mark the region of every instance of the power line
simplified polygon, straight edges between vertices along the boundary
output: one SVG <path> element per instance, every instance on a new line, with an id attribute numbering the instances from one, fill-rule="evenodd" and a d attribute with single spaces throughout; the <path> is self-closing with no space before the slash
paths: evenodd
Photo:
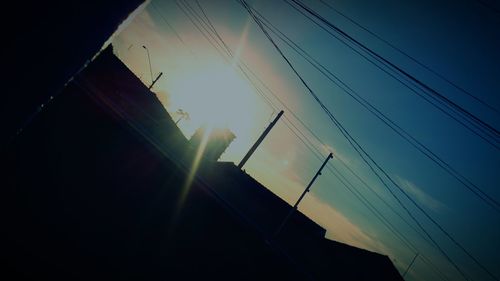
<path id="1" fill-rule="evenodd" d="M 296 120 L 321 144 L 324 144 L 320 137 L 310 129 L 308 125 L 303 122 L 300 117 L 297 116 L 295 112 L 284 103 L 257 75 L 250 69 L 248 69 L 251 74 L 255 76 L 265 89 L 275 98 L 276 98 L 279 103 L 287 109 L 287 112 L 291 113 Z M 419 231 L 415 229 L 415 227 L 411 224 L 398 212 L 386 201 L 376 192 L 357 174 L 340 158 L 337 157 L 340 162 L 359 180 L 361 181 L 368 190 L 372 192 L 387 206 L 399 217 L 409 226 L 414 230 L 421 235 Z M 425 240 L 429 239 L 424 236 L 421 237 Z"/>
<path id="2" fill-rule="evenodd" d="M 381 167 L 359 144 L 321 101 L 315 93 L 305 81 L 274 41 L 267 31 L 248 5 L 245 0 L 241 0 L 240 2 L 258 25 L 262 31 L 280 54 L 303 85 L 318 103 L 342 134 L 370 168 L 379 178 L 387 189 L 391 194 L 405 210 L 408 214 L 424 232 L 446 258 L 467 281 L 468 279 L 464 272 L 458 266 L 430 235 L 410 211 L 392 191 L 363 155 L 366 155 L 369 159 L 400 191 L 434 224 L 453 242 L 477 264 L 494 279 L 498 279 L 473 256 L 456 240 L 438 223 L 390 177 Z"/>
<path id="3" fill-rule="evenodd" d="M 472 133 L 479 137 L 497 149 L 500 149 L 498 145 L 491 140 L 484 136 L 479 133 L 487 134 L 486 135 L 491 138 L 495 138 L 490 134 L 492 133 L 486 131 L 481 127 L 475 129 L 471 127 L 443 108 L 437 104 L 440 104 L 453 110 L 449 105 L 433 96 L 426 97 L 426 92 L 421 93 L 414 88 L 407 83 L 411 80 L 406 82 L 399 78 L 394 75 L 395 70 L 390 71 L 390 69 L 387 69 L 376 63 L 378 62 L 384 64 L 383 61 L 377 58 L 371 58 L 361 52 L 343 40 L 336 34 L 331 31 L 316 21 L 307 14 L 292 4 L 284 0 L 288 4 L 298 12 L 318 26 L 320 28 L 338 40 L 350 49 L 365 59 L 373 65 L 400 83 L 409 90 L 416 95 L 421 98 L 452 119 L 461 125 Z M 465 119 L 468 124 L 474 125 L 471 120 Z M 454 114 L 458 114 L 456 110 Z M 476 130 L 480 130 L 480 132 L 476 131 Z"/>
<path id="4" fill-rule="evenodd" d="M 204 23 L 210 25 L 212 30 L 216 35 L 217 37 L 222 43 L 226 48 L 229 54 L 231 54 L 232 53 L 230 49 L 225 43 L 223 39 L 218 34 L 215 28 L 211 23 L 210 20 L 206 14 L 203 10 L 202 6 L 200 5 L 198 1 L 197 2 L 197 3 L 199 7 L 206 19 L 206 23 L 204 20 Z M 260 90 L 259 87 L 258 87 L 254 85 L 254 86 L 258 91 L 258 92 L 266 101 L 274 109 L 278 108 L 264 95 Z M 276 95 L 275 97 L 279 100 L 281 104 L 285 105 L 285 107 L 293 113 L 296 118 L 298 118 L 293 111 L 291 111 Z M 248 67 L 243 61 L 243 65 L 255 75 Z M 253 85 L 253 82 L 251 78 L 247 77 L 252 83 Z M 245 73 L 246 75 L 246 71 L 242 71 Z"/>
<path id="5" fill-rule="evenodd" d="M 373 205 L 358 191 L 356 189 L 353 184 L 348 181 L 345 177 L 341 175 L 340 171 L 334 167 L 332 163 L 329 164 L 333 167 L 328 166 L 328 168 L 332 174 L 363 204 L 371 205 L 374 208 L 373 212 L 379 213 Z M 339 157 L 336 155 L 336 159 L 340 161 L 343 165 L 371 191 L 408 225 L 426 241 L 434 246 L 429 240 L 418 231 L 397 212 L 377 193 L 357 174 Z M 295 136 L 300 139 L 303 144 L 313 153 L 317 159 L 321 161 L 321 154 L 308 137 L 306 136 L 285 116 L 285 120 L 289 122 L 294 129 L 298 131 L 301 136 L 294 132 Z M 388 219 L 385 219 L 388 224 L 391 225 L 394 231 L 390 227 L 383 223 L 398 239 L 405 239 L 405 245 L 414 251 L 414 253 L 418 252 L 417 248 L 407 239 L 399 237 L 400 236 L 404 237 L 389 221 Z M 435 271 L 436 274 L 442 279 L 449 280 L 444 273 L 431 262 L 426 256 L 421 253 L 421 257 L 424 262 Z M 308 126 L 303 123 L 292 111 L 287 111 L 292 113 L 296 118 L 304 127 L 307 130 L 321 143 L 323 143 Z M 293 130 L 285 121 L 285 125 L 293 132 Z M 345 182 L 346 180 L 351 187 L 346 186 Z M 337 171 L 336 175 L 331 169 L 332 168 Z M 369 206 L 365 206 L 372 212 L 371 208 Z M 309 145 L 301 138 L 304 137 Z M 345 180 L 343 181 L 338 177 L 340 176 Z M 374 215 L 380 220 L 381 220 L 375 213 Z M 354 194 L 356 190 L 359 195 Z M 352 188 L 354 191 L 349 190 Z M 382 214 L 381 216 L 385 218 Z"/>
<path id="6" fill-rule="evenodd" d="M 306 82 L 304 81 L 303 81 L 304 83 Z M 212 45 L 215 47 L 213 44 Z M 209 39 L 209 41 L 210 41 L 210 40 Z M 220 45 L 219 44 L 219 46 L 220 46 Z M 297 74 L 298 74 L 298 73 L 297 72 Z"/>
<path id="7" fill-rule="evenodd" d="M 196 0 L 196 3 L 199 8 L 204 16 L 208 24 L 212 31 L 216 36 L 222 43 L 225 48 L 230 56 L 233 57 L 232 51 L 231 50 L 219 34 L 207 15 L 204 10 L 202 6 L 199 2 L 200 1 Z"/>
<path id="8" fill-rule="evenodd" d="M 479 137 L 497 149 L 500 149 L 498 145 L 499 141 L 499 132 L 495 129 L 477 118 L 444 96 L 440 94 L 400 68 L 374 52 L 332 24 L 315 12 L 296 0 L 290 0 L 307 12 L 304 12 L 288 0 L 283 0 L 301 14 L 310 20 L 322 29 L 334 37 L 356 53 L 407 88 L 413 93 L 420 97 L 440 111 L 460 124 L 471 132 Z M 353 43 L 359 48 L 367 53 L 367 56 L 340 38 L 335 34 L 312 18 L 307 14 L 312 14 L 312 16 L 318 19 L 348 41 Z M 436 104 L 436 102 L 446 107 L 456 114 L 464 119 L 464 121 L 459 120 L 457 116 L 452 115 L 452 114 Z M 407 84 L 406 82 L 397 77 L 391 71 L 398 74 L 408 81 L 413 84 L 413 87 Z M 383 64 L 385 68 L 375 62 L 376 61 Z M 417 91 L 414 87 L 419 88 L 422 92 Z M 373 59 L 368 58 L 370 55 Z"/>
<path id="9" fill-rule="evenodd" d="M 377 209 L 362 193 L 358 191 L 350 181 L 346 179 L 332 163 L 327 167 L 334 177 L 338 179 L 340 183 L 364 205 L 377 219 L 381 221 L 383 225 L 399 239 L 404 244 L 411 250 L 414 254 L 418 252 L 414 244 L 412 243 L 381 213 Z M 321 162 L 321 154 L 318 150 L 304 134 L 285 116 L 286 121 L 285 124 L 292 132 L 312 153 Z M 422 254 L 422 256 L 425 260 L 424 262 L 432 268 L 441 279 L 447 280 L 449 279 Z M 339 160 L 339 157 L 334 157 Z"/>
<path id="10" fill-rule="evenodd" d="M 182 9 L 185 15 L 189 18 L 191 22 L 205 38 L 218 52 L 225 61 L 229 64 L 231 63 L 230 58 L 234 59 L 232 51 L 219 34 L 199 3 L 198 4 L 199 7 L 206 19 L 204 20 L 185 0 L 184 2 L 186 9 L 189 8 L 193 17 L 202 27 L 201 29 L 198 24 L 192 19 L 184 9 Z M 258 94 L 262 97 L 266 104 L 275 112 L 279 109 L 272 102 L 261 90 L 250 77 L 246 71 L 242 68 L 241 64 L 243 64 L 248 70 L 248 66 L 243 62 L 236 62 L 236 63 L 240 71 L 243 75 L 250 83 L 254 88 Z M 220 48 L 224 49 L 225 53 L 220 51 L 219 47 Z M 212 42 L 212 40 L 216 42 L 217 46 Z M 208 30 L 204 25 L 208 26 Z M 217 38 L 212 35 L 215 34 Z M 206 33 L 208 33 L 208 38 L 206 34 Z M 212 39 L 211 41 L 209 37 Z"/>
<path id="11" fill-rule="evenodd" d="M 299 0 L 283 0 L 288 3 L 293 2 L 297 5 L 329 27 L 336 32 L 341 35 L 345 38 L 354 43 L 363 50 L 372 56 L 380 60 L 390 67 L 395 70 L 404 77 L 415 83 L 420 87 L 424 89 L 434 96 L 445 102 L 455 109 L 467 116 L 484 127 L 492 131 L 496 136 L 500 136 L 500 132 L 495 128 L 477 117 L 445 96 L 433 89 L 429 86 L 409 73 L 382 56 L 372 50 L 336 26 L 313 10 L 308 7 Z"/>
<path id="12" fill-rule="evenodd" d="M 243 61 L 243 65 L 247 67 L 247 69 L 261 84 L 279 103 L 287 109 L 287 112 L 291 113 L 298 122 L 307 130 L 311 133 L 311 135 L 315 137 L 318 142 L 322 144 L 324 143 L 319 136 L 312 131 L 295 113 L 291 108 L 290 108 L 261 80 L 257 74 L 255 74 Z M 413 225 L 409 223 L 406 219 L 402 217 L 400 213 L 398 212 L 377 193 L 371 188 L 367 185 L 365 181 L 361 178 L 340 158 L 338 158 L 342 164 L 366 186 L 368 190 L 372 192 L 386 205 L 399 217 L 409 226 L 414 230 L 420 235 L 421 235 L 419 231 L 415 229 Z M 421 237 L 425 240 L 429 239 L 424 236 Z M 258 93 L 263 94 L 260 90 L 260 88 Z"/>
<path id="13" fill-rule="evenodd" d="M 397 237 L 400 239 L 404 239 L 402 241 L 408 244 L 410 242 L 401 235 L 394 226 L 390 225 L 392 226 L 386 226 L 392 231 L 397 231 L 395 232 L 400 234 Z M 370 211 L 374 212 L 373 211 L 372 209 L 374 208 L 373 206 L 366 198 L 362 197 L 364 200 L 363 202 L 363 199 L 360 199 L 362 203 L 369 204 L 370 207 L 368 207 Z M 383 218 L 381 219 L 384 224 L 387 225 L 387 219 L 382 215 Z M 378 214 L 377 217 L 381 216 L 380 212 L 378 212 L 375 208 L 374 210 L 377 212 L 374 214 Z M 220 36 L 217 37 L 223 42 L 227 49 L 227 45 L 224 42 Z M 361 198 L 356 193 L 351 190 L 352 193 L 359 198 Z M 291 131 L 297 136 L 297 134 L 286 124 Z M 212 25 L 212 31 L 215 32 L 217 31 L 215 29 Z M 262 97 L 268 101 L 269 101 L 264 94 Z M 273 108 L 274 108 L 274 105 L 271 101 L 270 103 Z M 415 251 L 415 247 L 414 246 L 410 246 L 413 247 L 413 251 Z M 293 123 L 291 123 L 296 129 L 297 129 Z M 338 177 L 334 172 L 334 174 L 338 179 Z M 229 53 L 231 53 L 229 49 L 228 48 Z M 361 196 L 363 195 L 358 192 Z M 302 140 L 300 137 L 298 138 L 301 140 Z M 348 189 L 350 188 L 346 185 Z M 201 7 L 200 5 L 200 9 L 202 9 Z M 207 20 L 209 21 L 208 17 Z M 257 89 L 259 88 L 257 87 L 256 87 Z M 330 169 L 329 169 L 330 171 L 332 170 Z M 344 183 L 343 183 L 344 185 L 346 184 Z M 402 237 L 404 238 L 399 238 Z"/>
<path id="14" fill-rule="evenodd" d="M 319 100 L 312 90 L 294 68 L 278 47 L 272 40 L 260 23 L 258 19 L 255 16 L 254 18 L 268 38 L 278 50 L 298 77 L 309 91 L 320 104 L 334 122 L 344 136 L 348 139 L 351 144 L 367 164 L 368 163 L 352 142 L 361 150 L 389 180 L 392 183 L 434 224 L 458 247 L 482 269 L 491 277 L 496 280 L 499 279 L 494 275 L 454 238 L 436 221 L 417 203 L 382 169 L 378 163 L 374 161 L 372 157 L 359 145 L 355 139 L 351 137 L 349 133 L 336 119 L 331 113 Z M 401 203 L 400 205 L 407 210 L 408 214 L 413 217 L 407 208 Z M 463 277 L 465 276 L 458 267 L 455 266 L 458 271 L 462 273 Z M 398 198 L 395 195 L 394 197 L 400 202 Z M 296 3 L 298 2 L 295 0 L 291 0 Z M 387 187 L 389 191 L 391 190 Z M 397 69 L 400 69 L 396 66 Z"/>
<path id="15" fill-rule="evenodd" d="M 184 5 L 188 4 L 184 1 L 178 1 L 176 0 L 175 3 L 180 10 L 184 13 L 195 27 L 214 48 L 223 58 L 227 62 L 229 62 L 226 56 L 228 54 L 224 54 L 225 49 L 220 44 L 211 34 L 202 23 L 198 16 L 191 11 L 190 7 Z M 204 30 L 208 33 L 208 37 L 207 34 L 202 30 Z M 221 51 L 222 48 L 224 51 Z"/>
<path id="16" fill-rule="evenodd" d="M 156 5 L 154 0 L 151 3 L 153 8 L 157 11 L 157 13 L 164 22 L 168 27 L 174 34 L 176 37 L 181 43 L 183 45 L 187 48 L 188 48 L 187 44 L 185 42 L 175 29 L 173 27 L 164 16 Z M 195 54 L 190 50 L 193 55 Z"/>
<path id="17" fill-rule="evenodd" d="M 255 15 L 245 0 L 241 0 L 240 2 L 242 5 L 249 13 L 265 35 L 286 62 L 297 77 L 308 91 L 319 104 L 322 109 L 326 112 L 335 125 L 358 153 L 364 161 L 377 176 L 387 188 L 390 193 L 407 212 L 410 216 L 424 232 L 434 244 L 446 258 L 467 281 L 468 279 L 464 273 L 449 256 L 435 241 L 430 235 L 416 219 L 406 207 L 394 193 L 390 189 L 378 174 L 364 157 L 357 147 L 353 143 L 353 141 L 357 144 L 355 140 L 351 140 L 351 136 L 324 105 L 307 83 L 305 81 L 274 41 L 260 21 Z"/>
<path id="18" fill-rule="evenodd" d="M 231 63 L 227 56 L 232 57 L 232 54 L 225 42 L 222 42 L 223 45 L 214 37 L 211 31 L 207 29 L 204 25 L 209 25 L 202 19 L 200 17 L 188 3 L 184 1 L 181 5 L 181 1 L 175 1 L 175 3 L 178 7 L 188 18 L 193 25 L 204 37 L 227 63 Z M 269 106 L 275 111 L 277 109 L 267 97 L 266 97 L 249 77 L 245 71 L 238 65 L 240 70 L 245 77 L 252 85 L 256 90 L 258 94 L 262 97 L 267 104 Z M 220 50 L 221 48 L 226 50 L 225 52 Z"/>
<path id="19" fill-rule="evenodd" d="M 196 0 L 197 5 L 205 18 L 206 22 L 202 19 L 203 22 L 208 26 L 211 31 L 223 45 L 229 57 L 234 58 L 233 52 L 229 46 L 225 42 L 217 31 L 215 27 L 201 5 L 198 0 Z M 263 93 L 259 87 L 255 85 L 254 81 L 250 78 L 246 70 L 249 69 L 247 65 L 241 61 L 236 62 L 236 63 L 240 71 L 245 77 L 252 85 L 257 92 L 264 100 L 273 110 L 273 112 L 278 109 L 267 96 Z M 242 65 L 245 66 L 246 69 L 243 69 Z"/>
<path id="20" fill-rule="evenodd" d="M 220 195 L 216 190 L 201 178 L 197 176 L 193 180 L 198 183 L 200 188 L 206 191 L 225 209 L 235 218 L 246 224 L 260 237 L 265 240 L 272 251 L 284 258 L 293 265 L 297 267 L 297 271 L 301 273 L 309 280 L 315 280 L 303 266 L 302 264 L 298 263 L 280 246 L 268 239 L 268 236 L 261 226 L 253 220 L 242 213 L 236 208 L 222 197 Z M 144 126 L 130 118 L 125 111 L 120 110 L 121 106 L 117 106 L 113 100 L 100 98 L 96 93 L 95 89 L 82 77 L 75 77 L 75 79 L 71 81 L 89 96 L 95 102 L 111 108 L 114 114 L 118 114 L 126 119 L 128 125 L 147 141 L 150 145 L 156 149 L 166 157 L 170 159 L 175 158 L 165 150 L 156 137 L 151 134 Z M 190 168 L 185 161 L 175 161 L 176 165 L 181 169 L 189 172 Z M 144 111 L 146 118 L 155 123 L 159 123 L 150 114 Z M 140 106 L 133 101 L 129 100 L 130 104 L 140 110 Z"/>
<path id="21" fill-rule="evenodd" d="M 196 54 L 192 51 L 179 34 L 166 19 L 163 14 L 155 4 L 153 1 L 152 4 L 155 9 L 160 16 L 160 17 L 164 22 L 174 33 L 179 40 L 185 47 L 189 49 L 189 51 L 192 55 L 196 57 Z M 194 21 L 187 13 L 188 12 L 176 3 L 178 7 L 185 15 L 197 29 L 205 38 L 218 52 L 227 62 L 227 57 L 222 53 L 220 51 L 214 44 L 206 35 Z M 263 98 L 267 105 L 270 106 L 274 113 L 277 109 L 273 103 L 268 99 L 266 95 L 262 93 L 262 92 L 249 77 L 246 72 L 243 71 L 244 76 L 245 76 L 255 89 L 259 95 Z M 223 41 L 223 44 L 227 47 Z"/>
<path id="22" fill-rule="evenodd" d="M 260 90 L 257 86 L 256 89 L 260 95 L 261 93 L 263 98 L 269 101 L 266 97 Z M 255 73 L 253 73 L 249 67 L 243 62 L 243 64 L 255 77 Z M 247 77 L 254 86 L 255 88 L 255 85 L 252 80 L 247 75 L 245 71 L 243 72 Z M 270 102 L 270 105 L 273 109 L 274 107 L 274 106 L 272 102 Z M 425 262 L 432 266 L 432 264 L 428 260 Z M 213 47 L 216 48 L 215 45 L 212 44 Z M 199 31 L 203 33 L 199 28 L 198 29 Z M 219 37 L 219 38 L 222 42 L 223 40 Z M 223 42 L 223 44 L 227 47 L 225 43 Z M 261 83 L 263 82 L 259 79 L 259 80 Z M 196 25 L 193 21 L 191 22 Z M 206 36 L 204 37 L 208 39 Z M 294 113 L 295 117 L 298 117 L 295 115 Z M 301 121 L 300 119 L 297 120 Z M 257 78 L 259 77 L 257 76 L 256 76 Z M 269 87 L 268 90 L 270 90 Z M 277 98 L 277 96 L 274 97 Z M 241 67 L 240 68 L 241 70 Z M 269 102 L 268 103 L 269 105 Z M 292 112 L 293 114 L 293 111 Z"/>
<path id="23" fill-rule="evenodd" d="M 500 203 L 495 199 L 489 195 L 446 162 L 435 153 L 388 117 L 370 103 L 332 72 L 311 56 L 303 49 L 271 23 L 257 11 L 253 9 L 259 18 L 263 20 L 263 24 L 280 39 L 309 63 L 328 79 L 366 109 L 391 129 L 415 148 L 457 180 L 481 200 L 492 207 L 496 211 L 500 213 Z"/>
<path id="24" fill-rule="evenodd" d="M 446 82 L 454 88 L 466 95 L 472 98 L 484 106 L 497 113 L 499 113 L 498 109 L 489 104 L 449 79 L 445 77 L 445 76 L 426 65 L 421 62 L 414 57 L 380 36 L 366 27 L 360 24 L 356 21 L 332 5 L 327 2 L 323 0 L 319 0 L 321 3 L 337 13 L 347 20 L 379 40 L 420 66 L 438 77 L 442 80 Z"/>
<path id="25" fill-rule="evenodd" d="M 226 54 L 227 56 L 232 58 L 232 54 L 230 50 L 220 38 L 221 37 L 217 34 L 219 33 L 213 32 L 213 27 L 210 21 L 207 22 L 189 3 L 188 1 L 184 0 L 179 0 L 179 2 L 184 3 L 185 7 L 189 10 L 195 19 L 199 22 L 201 26 L 216 43 Z M 213 37 L 215 33 L 216 37 Z"/>
<path id="26" fill-rule="evenodd" d="M 290 125 L 288 125 L 286 121 L 285 124 L 304 145 L 309 148 L 309 149 L 317 159 L 321 161 L 321 154 L 308 137 L 303 134 L 293 123 L 286 115 L 285 119 Z M 337 161 L 338 160 L 366 186 L 368 190 L 372 192 L 384 203 L 398 216 L 409 226 L 421 236 L 425 240 L 432 244 L 427 237 L 421 235 L 419 231 L 414 228 L 410 223 L 403 218 L 399 212 L 395 211 L 389 203 L 388 203 L 377 193 L 357 174 L 340 158 L 336 157 Z M 290 109 L 286 105 L 286 104 L 279 100 L 285 107 L 301 124 L 304 128 L 310 132 L 321 144 L 323 143 L 319 137 Z M 422 255 L 422 260 L 430 267 L 444 280 L 449 280 L 428 258 Z M 376 208 L 370 203 L 365 203 L 362 201 L 369 202 L 369 200 L 365 199 L 364 200 L 358 197 L 366 198 L 358 191 L 357 192 L 360 195 L 353 194 L 363 205 L 367 204 L 372 206 L 376 210 Z M 334 167 L 333 167 L 337 172 L 338 176 L 332 171 L 330 166 L 328 166 L 328 170 L 344 185 L 346 184 L 342 180 L 338 178 L 341 173 Z M 417 248 L 410 242 L 406 238 L 406 244 L 404 241 L 403 243 L 411 248 L 415 252 L 417 252 Z M 400 234 L 395 234 L 398 239 L 404 239 L 397 236 L 399 235 L 403 236 L 397 229 L 396 227 L 392 226 L 395 232 Z M 297 133 L 293 132 L 293 129 L 289 126 L 291 125 L 302 137 L 300 137 Z M 356 189 L 352 183 L 348 183 L 355 191 Z M 305 138 L 309 144 L 308 146 L 302 138 Z M 269 88 L 268 89 L 272 95 L 275 95 Z M 392 233 L 391 227 L 386 226 Z M 348 190 L 352 193 L 356 192 Z M 264 83 L 264 87 L 268 88 L 267 87 Z M 371 207 L 365 206 L 369 209 Z M 379 211 L 372 211 L 378 213 Z M 388 223 L 389 221 L 387 218 L 386 220 Z M 275 97 L 279 99 L 276 95 Z M 312 146 L 314 150 L 311 148 Z M 344 179 L 346 178 L 342 176 Z M 378 216 L 374 214 L 376 217 Z"/>

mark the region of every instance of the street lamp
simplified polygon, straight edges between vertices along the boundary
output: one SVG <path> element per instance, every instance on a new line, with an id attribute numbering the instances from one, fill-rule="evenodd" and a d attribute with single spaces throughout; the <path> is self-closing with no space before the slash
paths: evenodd
<path id="1" fill-rule="evenodd" d="M 151 63 L 149 50 L 148 49 L 147 47 L 143 45 L 142 47 L 146 50 L 148 58 L 150 71 L 151 79 L 153 85 L 153 76 Z"/>

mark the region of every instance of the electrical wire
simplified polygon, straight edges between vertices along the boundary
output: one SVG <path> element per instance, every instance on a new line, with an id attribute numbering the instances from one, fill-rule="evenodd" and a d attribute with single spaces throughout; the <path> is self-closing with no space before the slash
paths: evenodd
<path id="1" fill-rule="evenodd" d="M 438 72 L 426 65 L 421 62 L 414 57 L 395 45 L 356 21 L 335 7 L 331 4 L 323 0 L 319 0 L 321 3 L 341 16 L 359 28 L 363 30 L 368 33 L 407 58 L 441 79 L 446 82 L 454 88 L 459 91 L 475 100 L 479 103 L 493 111 L 499 114 L 499 110 L 465 89 Z"/>
<path id="2" fill-rule="evenodd" d="M 410 90 L 414 94 L 421 98 L 477 136 L 494 147 L 500 150 L 500 145 L 499 132 L 494 128 L 450 100 L 400 68 L 374 52 L 347 34 L 315 12 L 310 9 L 299 1 L 295 0 L 282 0 L 286 3 L 335 38 L 359 55 Z M 339 36 L 352 43 L 360 49 L 360 51 L 343 40 Z M 312 18 L 316 18 L 331 29 L 328 29 Z M 340 35 L 338 35 L 332 32 L 336 32 Z M 398 78 L 396 75 L 402 76 Z M 452 110 L 450 112 L 445 109 Z M 459 120 L 460 116 L 463 120 Z"/>
<path id="3" fill-rule="evenodd" d="M 294 42 L 285 34 L 278 29 L 257 11 L 254 8 L 253 10 L 262 21 L 264 25 L 274 34 L 315 68 L 328 79 L 371 113 L 406 141 L 445 171 L 459 182 L 481 200 L 493 208 L 496 212 L 500 213 L 500 204 L 496 199 L 489 195 L 459 172 L 425 145 L 388 117 L 359 94 L 337 76 L 310 55 L 302 48 Z"/>
<path id="4" fill-rule="evenodd" d="M 370 155 L 366 153 L 362 146 L 356 141 L 318 97 L 308 84 L 298 72 L 274 41 L 267 31 L 248 5 L 245 0 L 239 1 L 242 5 L 252 17 L 265 35 L 289 66 L 303 85 L 318 103 L 342 134 L 370 168 L 381 181 L 394 198 L 396 199 L 401 206 L 429 238 L 446 258 L 455 268 L 460 273 L 464 279 L 468 280 L 468 278 L 461 269 L 439 245 L 425 229 L 412 213 L 393 192 L 368 161 L 365 156 L 372 162 L 393 185 L 397 187 L 399 191 L 403 193 L 407 199 L 411 201 L 416 207 L 456 245 L 479 266 L 494 279 L 498 280 L 488 269 L 473 256 L 456 240 L 435 220 L 412 198 L 404 191 Z"/>

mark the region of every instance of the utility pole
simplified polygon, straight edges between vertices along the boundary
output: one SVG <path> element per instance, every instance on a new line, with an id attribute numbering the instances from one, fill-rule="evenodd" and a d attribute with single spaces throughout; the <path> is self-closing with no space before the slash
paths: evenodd
<path id="1" fill-rule="evenodd" d="M 404 278 L 407 273 L 411 267 L 413 265 L 419 254 L 420 253 L 416 253 L 416 254 L 409 265 L 408 266 L 404 273 L 403 273 L 402 277 Z"/>
<path id="2" fill-rule="evenodd" d="M 288 221 L 298 208 L 299 203 L 300 203 L 306 194 L 310 189 L 312 185 L 318 176 L 321 175 L 321 172 L 327 163 L 332 157 L 333 159 L 333 155 L 334 154 L 330 153 L 329 154 L 315 175 L 309 183 L 293 207 L 277 229 L 274 234 L 275 237 L 278 236 Z"/>
<path id="3" fill-rule="evenodd" d="M 148 88 L 150 90 L 162 75 L 163 74 L 161 71 L 157 77 Z"/>
<path id="4" fill-rule="evenodd" d="M 238 165 L 238 168 L 241 169 L 255 151 L 257 148 L 267 135 L 277 122 L 284 112 L 282 109 L 277 115 L 275 118 L 268 126 L 264 131 L 259 138 L 250 149 Z"/>

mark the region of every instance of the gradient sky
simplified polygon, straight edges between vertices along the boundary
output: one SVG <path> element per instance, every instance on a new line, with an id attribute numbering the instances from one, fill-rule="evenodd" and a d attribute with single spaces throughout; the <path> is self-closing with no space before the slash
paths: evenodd
<path id="1" fill-rule="evenodd" d="M 189 20 L 174 1 L 153 0 L 113 41 L 115 52 L 147 85 L 151 80 L 145 45 L 150 51 L 154 76 L 161 71 L 164 75 L 154 89 L 172 116 L 180 108 L 190 113 L 192 120 L 181 120 L 179 125 L 188 138 L 206 120 L 223 123 L 234 131 L 237 137 L 221 160 L 238 162 L 276 112 L 262 99 L 242 76 L 231 68 Z M 500 13 L 476 1 L 401 1 L 380 0 L 376 1 L 329 1 L 340 11 L 495 108 L 500 108 Z M 427 103 L 334 38 L 318 28 L 284 2 L 276 0 L 250 2 L 258 11 L 347 84 L 484 191 L 500 201 L 500 154 L 497 150 Z M 415 200 L 473 255 L 496 276 L 500 276 L 500 214 L 481 201 L 456 180 L 406 142 L 313 68 L 283 43 L 275 38 L 280 47 L 320 98 L 357 140 L 398 183 Z M 424 259 L 430 260 L 449 280 L 461 280 L 460 275 L 433 246 L 414 230 L 415 225 L 337 130 L 246 12 L 236 1 L 228 0 L 199 1 L 219 33 L 240 60 L 245 62 L 286 105 L 296 113 L 325 143 L 314 143 L 325 157 L 331 149 L 337 156 L 331 162 L 417 249 L 423 258 L 418 258 L 407 276 L 407 280 L 444 280 Z M 326 237 L 388 255 L 402 274 L 415 254 L 392 233 L 329 172 L 325 171 L 314 185 L 299 209 L 328 230 Z M 291 204 L 296 200 L 321 163 L 287 127 L 282 119 L 245 166 L 246 171 Z M 353 37 L 497 128 L 500 123 L 500 115 L 463 94 L 319 2 L 315 0 L 305 2 Z M 493 280 L 425 218 L 399 191 L 395 191 L 402 201 L 450 256 L 472 280 Z M 338 158 L 348 164 L 379 196 L 387 201 L 400 217 L 388 207 L 341 164 Z M 311 135 L 286 110 L 285 115 L 307 135 Z M 200 13 L 196 2 L 187 2 Z M 400 216 L 413 225 L 408 226 Z"/>

